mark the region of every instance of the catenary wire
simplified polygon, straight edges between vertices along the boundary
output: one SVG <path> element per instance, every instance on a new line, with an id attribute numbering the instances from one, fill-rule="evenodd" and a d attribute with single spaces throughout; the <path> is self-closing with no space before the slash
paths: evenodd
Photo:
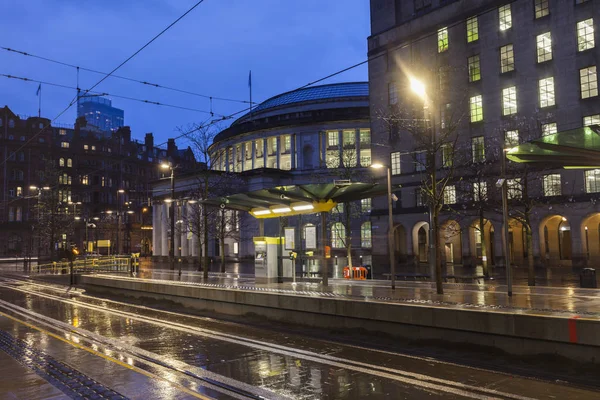
<path id="1" fill-rule="evenodd" d="M 109 77 L 115 72 L 136 56 L 147 47 L 166 32 L 177 23 L 197 7 L 205 1 L 203 0 L 199 0 L 183 14 L 165 28 L 125 60 L 103 77 L 95 84 L 84 92 L 84 96 Z M 53 122 L 61 116 L 74 105 L 80 96 L 78 93 L 73 100 L 71 100 L 66 108 L 62 111 L 48 123 L 43 126 L 38 133 L 34 135 L 15 151 L 19 151 L 24 148 L 41 134 L 46 128 L 50 127 L 52 122 Z M 0 165 L 4 165 L 8 160 L 7 156 Z"/>

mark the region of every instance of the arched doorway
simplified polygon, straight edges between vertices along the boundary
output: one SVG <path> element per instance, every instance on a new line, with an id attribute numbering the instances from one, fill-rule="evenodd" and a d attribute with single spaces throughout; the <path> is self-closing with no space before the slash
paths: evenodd
<path id="1" fill-rule="evenodd" d="M 582 223 L 582 231 L 583 251 L 587 260 L 589 265 L 597 265 L 600 261 L 600 213 L 594 213 L 585 218 Z M 577 227 L 573 227 L 573 229 L 577 229 Z"/>
<path id="2" fill-rule="evenodd" d="M 460 264 L 462 261 L 462 252 L 461 229 L 457 221 L 453 220 L 448 220 L 441 225 L 439 234 L 440 238 L 441 252 L 441 256 L 446 264 Z"/>
<path id="3" fill-rule="evenodd" d="M 397 262 L 401 264 L 407 262 L 406 234 L 405 228 L 400 224 L 394 226 L 394 237 L 395 249 L 394 249 Z"/>
<path id="4" fill-rule="evenodd" d="M 544 219 L 540 225 L 540 236 L 542 239 L 540 245 L 541 254 L 548 266 L 566 266 L 571 265 L 572 253 L 571 227 L 566 217 L 558 215 L 554 215 Z"/>
<path id="5" fill-rule="evenodd" d="M 428 262 L 429 235 L 428 236 L 429 224 L 426 222 L 419 222 L 414 225 L 412 234 L 413 238 L 413 251 L 417 262 L 424 263 Z"/>

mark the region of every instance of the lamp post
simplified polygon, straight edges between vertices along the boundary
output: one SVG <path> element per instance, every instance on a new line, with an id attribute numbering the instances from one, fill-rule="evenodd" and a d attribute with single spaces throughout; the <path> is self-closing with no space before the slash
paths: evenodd
<path id="1" fill-rule="evenodd" d="M 393 215 L 392 202 L 391 179 L 391 168 L 382 164 L 378 163 L 371 164 L 371 168 L 377 169 L 386 168 L 387 170 L 387 189 L 388 211 L 388 237 L 389 259 L 390 263 L 391 285 L 392 290 L 396 289 L 395 288 L 395 240 L 394 236 Z"/>
<path id="2" fill-rule="evenodd" d="M 423 108 L 425 121 L 429 121 L 427 113 L 427 110 L 431 108 L 430 116 L 431 118 L 431 123 L 429 127 L 431 148 L 429 152 L 427 164 L 431 181 L 431 193 L 429 201 L 429 215 L 430 219 L 429 226 L 429 268 L 432 281 L 435 279 L 435 284 L 438 294 L 443 294 L 443 289 L 441 273 L 441 265 L 437 262 L 437 257 L 438 247 L 437 249 L 438 236 L 437 217 L 438 205 L 436 153 L 436 126 L 435 113 L 436 115 L 435 103 L 431 101 L 426 91 L 426 86 L 420 81 L 410 77 L 410 86 L 412 91 L 423 100 L 424 104 Z"/>
<path id="3" fill-rule="evenodd" d="M 41 212 L 41 198 L 43 191 L 47 191 L 51 188 L 47 186 L 39 187 L 33 185 L 28 189 L 33 190 L 37 190 L 37 205 L 38 209 L 37 216 L 38 243 L 38 255 L 37 260 L 38 266 L 40 262 L 41 240 L 40 226 Z"/>
<path id="4" fill-rule="evenodd" d="M 501 168 L 501 179 L 498 181 L 497 186 L 501 186 L 502 192 L 503 229 L 503 240 L 504 249 L 503 249 L 505 261 L 507 288 L 507 292 L 508 296 L 512 296 L 512 270 L 510 260 L 509 224 L 508 209 L 508 191 L 506 175 L 506 153 L 507 149 L 504 149 L 502 153 Z"/>
<path id="5" fill-rule="evenodd" d="M 171 228 L 170 236 L 169 259 L 170 267 L 171 271 L 175 269 L 174 265 L 175 249 L 174 237 L 175 233 L 175 187 L 174 170 L 178 167 L 165 163 L 161 164 L 161 168 L 166 169 L 170 169 L 171 172 L 170 177 L 171 190 L 170 213 L 170 230 Z"/>
<path id="6" fill-rule="evenodd" d="M 117 192 L 117 201 L 118 205 L 117 210 L 117 225 L 116 246 L 116 251 L 118 256 L 122 253 L 120 237 L 121 231 L 121 211 L 122 213 L 121 201 L 119 195 L 120 194 L 125 194 L 125 190 L 120 188 Z"/>

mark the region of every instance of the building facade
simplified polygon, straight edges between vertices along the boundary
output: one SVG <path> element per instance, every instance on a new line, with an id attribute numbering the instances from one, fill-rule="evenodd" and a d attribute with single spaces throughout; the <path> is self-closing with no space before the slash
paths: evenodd
<path id="1" fill-rule="evenodd" d="M 112 106 L 112 100 L 102 97 L 92 96 L 94 97 L 81 97 L 78 99 L 77 112 L 77 117 L 85 117 L 89 125 L 92 125 L 103 131 L 113 131 L 124 126 L 124 110 Z"/>
<path id="2" fill-rule="evenodd" d="M 160 162 L 176 162 L 185 170 L 193 170 L 197 165 L 191 149 L 178 149 L 171 140 L 166 149 L 155 146 L 153 134 L 148 132 L 143 143 L 131 138 L 130 127 L 122 127 L 112 132 L 106 132 L 87 124 L 85 118 L 79 118 L 74 127 L 52 127 L 48 119 L 36 117 L 21 119 L 8 108 L 0 109 L 1 145 L 4 162 L 0 179 L 2 194 L 0 221 L 0 254 L 7 256 L 22 255 L 49 256 L 68 243 L 75 243 L 82 249 L 87 247 L 88 251 L 98 251 L 104 254 L 110 253 L 151 252 L 151 224 L 150 183 L 161 176 Z M 107 244 L 110 239 L 110 247 L 97 247 L 99 243 Z"/>
<path id="3" fill-rule="evenodd" d="M 235 176 L 235 192 L 246 192 L 286 185 L 327 182 L 343 179 L 353 180 L 372 179 L 370 169 L 372 148 L 369 117 L 367 82 L 358 82 L 315 86 L 281 94 L 265 101 L 215 136 L 210 149 L 210 168 L 217 176 L 224 175 Z M 341 267 L 345 265 L 346 256 L 342 237 L 348 228 L 352 233 L 352 244 L 355 260 L 370 261 L 372 242 L 370 223 L 368 219 L 371 205 L 370 198 L 352 205 L 341 205 L 329 215 L 328 228 L 335 262 Z M 254 254 L 253 236 L 259 236 L 259 222 L 246 212 L 227 210 L 225 217 L 235 234 L 226 238 L 226 256 L 236 258 L 252 258 Z M 155 255 L 162 244 L 162 256 L 168 256 L 169 206 L 163 200 L 160 213 L 154 213 Z M 177 216 L 190 212 L 188 201 L 198 201 L 190 188 L 199 185 L 193 176 L 176 181 L 176 195 L 179 199 Z M 197 238 L 187 230 L 177 232 L 176 245 L 176 256 L 197 256 Z M 300 220 L 296 217 L 287 218 L 286 224 L 295 227 L 319 223 L 318 216 L 307 216 Z M 264 235 L 278 236 L 279 220 L 265 220 Z M 157 203 L 170 196 L 166 182 L 155 189 Z M 344 207 L 353 207 L 352 220 L 350 224 L 342 220 Z M 219 255 L 219 247 L 213 240 L 208 248 L 211 256 Z"/>
<path id="4" fill-rule="evenodd" d="M 541 136 L 600 123 L 600 105 L 597 82 L 597 66 L 599 59 L 597 23 L 600 19 L 600 9 L 597 1 L 521 0 L 511 1 L 477 0 L 442 1 L 438 0 L 371 0 L 371 35 L 368 41 L 371 124 L 373 141 L 390 140 L 389 148 L 374 147 L 374 157 L 386 158 L 391 165 L 394 185 L 400 185 L 399 205 L 394 214 L 395 251 L 400 261 L 410 265 L 428 261 L 429 217 L 424 185 L 431 180 L 430 170 L 423 165 L 436 166 L 438 181 L 448 179 L 441 185 L 443 204 L 439 229 L 441 254 L 446 263 L 473 265 L 487 261 L 498 265 L 503 263 L 500 190 L 497 186 L 503 150 Z M 540 166 L 526 166 L 508 163 L 507 174 L 510 220 L 511 261 L 524 266 L 531 255 L 539 266 L 583 266 L 600 260 L 600 209 L 597 205 L 600 170 L 555 170 Z M 432 158 L 426 159 L 430 146 L 415 136 L 415 132 L 434 133 L 431 143 L 438 145 Z M 387 254 L 388 248 L 382 243 L 373 253 Z M 377 224 L 387 226 L 383 217 Z"/>

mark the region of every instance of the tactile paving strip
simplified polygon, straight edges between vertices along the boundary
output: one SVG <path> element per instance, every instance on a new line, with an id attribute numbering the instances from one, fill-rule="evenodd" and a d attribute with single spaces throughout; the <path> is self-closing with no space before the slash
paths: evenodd
<path id="1" fill-rule="evenodd" d="M 44 353 L 31 346 L 24 341 L 14 337 L 5 331 L 0 330 L 0 349 L 4 351 L 20 363 L 34 371 L 41 377 L 70 397 L 74 399 L 97 399 L 126 400 L 127 398 L 111 389 L 101 384 L 82 373 Z"/>

